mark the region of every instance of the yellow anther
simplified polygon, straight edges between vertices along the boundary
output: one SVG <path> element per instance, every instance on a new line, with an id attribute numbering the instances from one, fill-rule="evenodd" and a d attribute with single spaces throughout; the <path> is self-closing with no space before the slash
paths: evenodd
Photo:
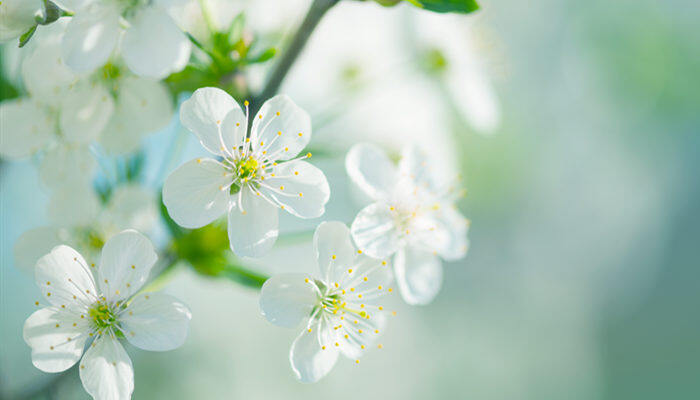
<path id="1" fill-rule="evenodd" d="M 362 331 L 364 330 L 360 329 L 359 328 L 358 333 L 362 334 L 364 332 Z"/>
<path id="2" fill-rule="evenodd" d="M 311 333 L 312 332 L 312 328 L 308 328 L 308 332 Z"/>
<path id="3" fill-rule="evenodd" d="M 336 255 L 332 255 L 331 259 L 332 258 L 334 261 L 336 259 Z"/>
<path id="4" fill-rule="evenodd" d="M 339 286 L 340 285 L 336 282 L 335 284 L 334 282 L 335 287 L 338 288 Z"/>
<path id="5" fill-rule="evenodd" d="M 279 110 L 277 113 L 276 111 L 276 115 L 279 116 L 280 114 Z"/>
<path id="6" fill-rule="evenodd" d="M 365 349 L 365 345 L 361 345 L 361 349 Z"/>
<path id="7" fill-rule="evenodd" d="M 65 308 L 65 305 L 61 305 L 61 308 Z"/>
<path id="8" fill-rule="evenodd" d="M 280 190 L 284 190 L 284 186 L 280 186 L 279 188 Z"/>
<path id="9" fill-rule="evenodd" d="M 308 152 L 306 155 L 307 158 L 311 158 L 312 157 L 312 153 Z"/>
<path id="10" fill-rule="evenodd" d="M 131 265 L 131 268 L 134 269 L 135 269 L 135 265 Z"/>
<path id="11" fill-rule="evenodd" d="M 392 206 L 390 206 L 390 210 L 393 211 L 396 209 Z"/>
<path id="12" fill-rule="evenodd" d="M 299 172 L 298 171 L 294 171 L 294 175 L 299 175 Z"/>
<path id="13" fill-rule="evenodd" d="M 353 292 L 354 292 L 355 288 L 350 288 L 350 291 Z"/>
<path id="14" fill-rule="evenodd" d="M 39 304 L 38 300 L 37 302 L 36 300 L 35 305 L 38 306 Z"/>
<path id="15" fill-rule="evenodd" d="M 387 264 L 387 262 L 386 261 L 382 261 L 381 265 L 382 264 L 384 266 L 388 265 Z"/>
<path id="16" fill-rule="evenodd" d="M 303 134 L 301 132 L 297 134 L 299 135 L 297 136 L 302 137 Z"/>
<path id="17" fill-rule="evenodd" d="M 246 138 L 245 141 L 247 143 L 251 142 L 250 141 L 250 138 Z"/>
<path id="18" fill-rule="evenodd" d="M 261 115 L 259 115 L 259 119 L 262 119 L 264 117 Z"/>
<path id="19" fill-rule="evenodd" d="M 303 195 L 300 191 L 299 196 L 300 197 L 304 196 Z"/>
<path id="20" fill-rule="evenodd" d="M 240 127 L 240 123 L 236 123 L 237 128 L 239 125 Z"/>
<path id="21" fill-rule="evenodd" d="M 393 288 L 388 288 L 388 292 L 393 292 Z"/>
<path id="22" fill-rule="evenodd" d="M 197 159 L 197 163 L 201 163 L 203 161 L 201 159 Z"/>
<path id="23" fill-rule="evenodd" d="M 379 333 L 379 330 L 375 329 L 374 333 L 377 334 Z"/>
<path id="24" fill-rule="evenodd" d="M 359 361 L 361 360 L 357 359 L 355 360 L 356 364 L 359 364 L 361 362 Z"/>
<path id="25" fill-rule="evenodd" d="M 348 272 L 349 274 L 353 272 L 353 270 L 352 269 L 348 269 Z M 355 289 L 351 289 L 351 291 L 353 290 Z"/>
<path id="26" fill-rule="evenodd" d="M 363 308 L 366 306 L 363 304 L 361 304 L 360 307 Z"/>
<path id="27" fill-rule="evenodd" d="M 49 291 L 47 294 L 47 297 L 50 297 L 51 295 L 51 294 Z"/>
<path id="28" fill-rule="evenodd" d="M 308 283 L 309 281 L 309 279 L 307 278 L 305 278 L 305 282 Z"/>
<path id="29" fill-rule="evenodd" d="M 392 313 L 393 316 L 396 316 L 397 314 L 396 310 L 395 312 L 394 310 Z"/>
<path id="30" fill-rule="evenodd" d="M 369 278 L 365 277 L 363 279 L 365 282 L 369 280 L 367 279 Z"/>
<path id="31" fill-rule="evenodd" d="M 50 285 L 50 281 L 47 281 L 46 285 Z"/>
<path id="32" fill-rule="evenodd" d="M 377 347 L 378 349 L 382 349 L 383 347 L 383 345 L 382 344 L 378 344 Z"/>
<path id="33" fill-rule="evenodd" d="M 384 307 L 380 306 L 377 308 L 381 311 L 384 309 L 382 308 Z"/>
<path id="34" fill-rule="evenodd" d="M 282 132 L 280 131 L 278 131 L 277 134 L 279 136 L 281 136 Z"/>
<path id="35" fill-rule="evenodd" d="M 358 254 L 362 254 L 362 250 L 358 250 L 357 252 Z"/>
<path id="36" fill-rule="evenodd" d="M 285 147 L 284 151 L 286 152 L 290 149 L 288 147 Z"/>
<path id="37" fill-rule="evenodd" d="M 264 144 L 264 143 L 262 140 L 260 143 L 260 146 L 263 146 Z"/>
<path id="38" fill-rule="evenodd" d="M 221 120 L 217 120 L 216 122 L 217 124 L 221 124 Z"/>
<path id="39" fill-rule="evenodd" d="M 362 294 L 358 294 L 358 298 L 362 298 Z"/>
<path id="40" fill-rule="evenodd" d="M 322 346 L 322 350 L 325 350 L 326 348 L 326 346 Z"/>
<path id="41" fill-rule="evenodd" d="M 244 102 L 244 106 L 247 106 L 245 107 L 249 106 L 249 101 L 245 100 Z"/>
<path id="42" fill-rule="evenodd" d="M 337 341 L 335 344 L 336 347 L 340 345 L 339 344 Z"/>

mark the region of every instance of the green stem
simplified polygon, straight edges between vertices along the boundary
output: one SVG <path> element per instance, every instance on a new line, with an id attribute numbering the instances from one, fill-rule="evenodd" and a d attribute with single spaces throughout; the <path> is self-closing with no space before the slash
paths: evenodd
<path id="1" fill-rule="evenodd" d="M 281 84 L 292 66 L 300 54 L 312 33 L 322 18 L 339 0 L 314 0 L 300 26 L 294 34 L 289 45 L 273 69 L 261 93 L 252 100 L 250 115 L 256 115 L 263 102 L 276 94 Z"/>
<path id="2" fill-rule="evenodd" d="M 260 289 L 265 282 L 270 277 L 266 275 L 246 268 L 240 265 L 232 264 L 228 264 L 220 274 L 219 276 L 229 279 L 245 286 L 255 289 Z"/>

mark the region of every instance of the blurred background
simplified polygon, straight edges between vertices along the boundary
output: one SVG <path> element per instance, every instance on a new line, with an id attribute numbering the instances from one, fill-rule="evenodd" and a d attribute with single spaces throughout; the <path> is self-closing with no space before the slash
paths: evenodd
<path id="1" fill-rule="evenodd" d="M 297 332 L 272 326 L 259 314 L 257 291 L 197 274 L 187 267 L 178 268 L 164 289 L 190 305 L 193 315 L 188 341 L 178 350 L 161 354 L 127 349 L 135 365 L 135 399 L 383 398 L 388 399 L 700 399 L 700 178 L 700 8 L 690 0 L 483 1 L 480 13 L 460 17 L 426 14 L 404 5 L 386 9 L 373 3 L 342 1 L 323 20 L 281 89 L 311 114 L 314 127 L 315 162 L 326 172 L 333 192 L 326 216 L 314 221 L 281 220 L 282 230 L 305 233 L 324 219 L 350 222 L 362 205 L 344 173 L 343 156 L 348 144 L 372 140 L 393 152 L 414 141 L 437 157 L 441 167 L 459 170 L 469 194 L 458 205 L 471 222 L 471 248 L 466 259 L 446 266 L 443 289 L 431 306 L 409 307 L 394 298 L 397 314 L 382 337 L 383 349 L 369 352 L 360 365 L 343 358 L 329 375 L 314 386 L 297 383 L 288 364 L 288 350 Z M 21 329 L 40 295 L 32 277 L 13 266 L 13 243 L 23 231 L 46 224 L 47 201 L 31 161 L 0 164 L 0 399 L 30 398 L 59 378 L 49 399 L 87 399 L 76 374 L 54 376 L 34 369 Z M 303 15 L 310 2 L 296 1 L 226 2 L 215 14 L 222 21 L 248 9 L 251 28 L 266 30 L 270 41 L 282 41 Z M 193 135 L 182 131 L 175 116 L 169 128 L 146 139 L 146 184 L 158 191 L 165 176 L 158 170 L 174 136 L 184 138 L 167 171 L 202 152 Z M 252 263 L 266 273 L 316 270 L 309 241 L 281 243 L 271 255 Z M 253 84 L 268 72 L 263 67 L 249 76 Z M 197 24 L 191 14 L 182 23 Z M 14 53 L 7 48 L 4 61 Z"/>

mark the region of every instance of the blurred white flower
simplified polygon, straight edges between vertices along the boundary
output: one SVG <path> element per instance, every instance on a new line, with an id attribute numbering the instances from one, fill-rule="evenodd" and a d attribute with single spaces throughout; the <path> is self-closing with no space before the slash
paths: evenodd
<path id="1" fill-rule="evenodd" d="M 35 17 L 44 15 L 44 2 L 41 0 L 2 0 L 0 3 L 0 41 L 8 41 L 17 38 L 26 32 L 31 28 L 37 24 Z"/>
<path id="2" fill-rule="evenodd" d="M 62 53 L 67 65 L 77 72 L 89 72 L 105 64 L 118 43 L 125 62 L 131 71 L 140 76 L 161 79 L 184 68 L 189 60 L 191 44 L 185 35 L 177 26 L 165 8 L 180 1 L 174 0 L 117 2 L 110 0 L 88 0 L 70 3 L 75 15 L 68 26 L 62 42 Z"/>
<path id="3" fill-rule="evenodd" d="M 181 122 L 197 136 L 205 149 L 222 160 L 203 158 L 192 160 L 179 167 L 166 179 L 163 189 L 163 201 L 174 221 L 185 228 L 198 228 L 206 225 L 228 212 L 228 233 L 231 249 L 239 256 L 260 257 L 272 247 L 278 235 L 278 207 L 299 218 L 316 218 L 323 214 L 330 195 L 328 183 L 322 171 L 304 160 L 310 157 L 310 153 L 297 157 L 308 143 L 311 135 L 311 122 L 309 116 L 290 99 L 284 95 L 275 96 L 264 103 L 252 124 L 250 138 L 246 137 L 248 121 L 247 102 L 245 113 L 231 96 L 218 88 L 201 88 L 181 105 Z"/>
<path id="4" fill-rule="evenodd" d="M 100 206 L 99 200 L 91 187 L 86 187 L 81 190 L 75 187 L 71 187 L 56 191 L 50 198 L 49 213 L 53 224 L 25 231 L 17 240 L 14 246 L 15 266 L 23 270 L 31 271 L 39 258 L 56 246 L 63 243 L 77 249 L 91 264 L 97 261 L 105 240 L 123 230 L 131 228 L 147 233 L 153 229 L 157 220 L 158 212 L 154 193 L 135 184 L 117 186 L 106 205 Z"/>
<path id="5" fill-rule="evenodd" d="M 95 399 L 129 399 L 134 387 L 133 367 L 130 358 L 118 340 L 125 337 L 135 347 L 152 351 L 167 351 L 181 346 L 186 338 L 191 314 L 186 306 L 171 296 L 158 293 L 136 294 L 144 284 L 157 257 L 150 241 L 138 232 L 127 230 L 109 239 L 104 246 L 94 279 L 91 265 L 75 250 L 65 245 L 58 246 L 39 260 L 36 266 L 36 282 L 49 305 L 33 313 L 24 324 L 24 340 L 32 349 L 32 363 L 41 371 L 54 373 L 66 370 L 80 360 L 86 345 L 92 340 L 80 363 L 79 374 L 85 390 Z"/>
<path id="6" fill-rule="evenodd" d="M 455 260 L 465 256 L 468 246 L 467 236 L 468 222 L 456 209 L 454 201 L 461 193 L 450 179 L 442 174 L 438 174 L 421 152 L 413 145 L 404 149 L 398 170 L 381 149 L 367 144 L 359 144 L 352 147 L 346 158 L 346 169 L 353 182 L 368 196 L 375 201 L 360 211 L 351 225 L 352 236 L 358 247 L 368 255 L 377 258 L 384 258 L 394 255 L 394 267 L 398 286 L 405 301 L 410 304 L 427 304 L 436 296 L 442 284 L 442 267 L 440 259 Z"/>
<path id="7" fill-rule="evenodd" d="M 260 300 L 261 311 L 268 321 L 278 326 L 293 327 L 308 318 L 305 328 L 292 344 L 289 356 L 291 366 L 298 379 L 304 382 L 316 382 L 327 374 L 335 364 L 340 353 L 359 362 L 359 358 L 376 339 L 385 326 L 387 312 L 376 301 L 393 290 L 389 287 L 392 279 L 391 269 L 387 262 L 367 257 L 353 246 L 348 228 L 340 222 L 322 222 L 314 234 L 314 249 L 320 270 L 321 280 L 305 274 L 284 274 L 276 275 L 267 280 L 261 289 Z"/>
<path id="8" fill-rule="evenodd" d="M 418 51 L 421 62 L 428 70 L 428 75 L 437 75 L 443 82 L 459 113 L 478 133 L 487 134 L 493 133 L 500 123 L 500 105 L 493 87 L 484 54 L 478 47 L 478 31 L 474 23 L 474 16 L 468 15 L 412 12 L 410 22 L 412 34 L 409 41 L 413 51 Z"/>

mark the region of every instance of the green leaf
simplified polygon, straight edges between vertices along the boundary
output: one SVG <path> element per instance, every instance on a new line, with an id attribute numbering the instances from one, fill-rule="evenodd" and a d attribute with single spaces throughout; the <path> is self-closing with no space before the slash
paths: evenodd
<path id="1" fill-rule="evenodd" d="M 276 54 L 276 49 L 272 47 L 265 50 L 260 54 L 256 56 L 248 58 L 247 60 L 249 64 L 257 63 L 261 63 L 269 60 L 275 56 Z"/>
<path id="2" fill-rule="evenodd" d="M 243 33 L 245 26 L 245 16 L 243 12 L 241 12 L 233 19 L 229 27 L 228 34 L 229 42 L 234 43 L 238 41 L 243 37 Z"/>
<path id="3" fill-rule="evenodd" d="M 26 32 L 20 36 L 19 41 L 19 46 L 20 48 L 26 45 L 29 41 L 35 32 L 37 28 L 37 25 L 35 25 Z"/>
<path id="4" fill-rule="evenodd" d="M 476 0 L 405 0 L 416 6 L 431 11 L 441 13 L 446 13 L 450 12 L 457 13 L 470 13 L 479 9 L 479 6 Z"/>

